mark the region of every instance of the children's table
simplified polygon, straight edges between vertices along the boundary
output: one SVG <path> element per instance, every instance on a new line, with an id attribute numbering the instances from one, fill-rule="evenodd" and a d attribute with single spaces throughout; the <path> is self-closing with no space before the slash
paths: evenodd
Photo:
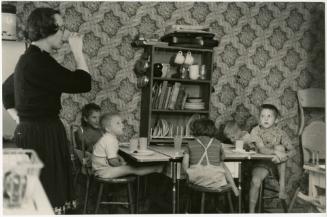
<path id="1" fill-rule="evenodd" d="M 120 147 L 120 151 L 123 155 L 128 157 L 134 161 L 140 163 L 163 162 L 169 162 L 170 164 L 171 169 L 172 187 L 172 212 L 174 213 L 178 213 L 179 211 L 179 183 L 178 168 L 181 168 L 182 156 L 181 154 L 176 154 L 173 147 L 155 147 L 149 146 L 148 148 L 154 152 L 153 154 L 149 155 L 138 155 L 134 154 L 130 151 L 128 147 Z"/>

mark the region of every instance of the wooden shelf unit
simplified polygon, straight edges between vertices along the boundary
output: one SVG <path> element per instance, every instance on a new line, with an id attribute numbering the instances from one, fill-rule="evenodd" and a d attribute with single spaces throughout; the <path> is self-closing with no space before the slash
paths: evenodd
<path id="1" fill-rule="evenodd" d="M 189 137 L 191 135 L 185 135 L 186 131 L 186 125 L 191 116 L 196 114 L 202 116 L 209 117 L 210 111 L 210 99 L 212 87 L 211 82 L 213 67 L 213 49 L 206 49 L 192 48 L 168 46 L 156 45 L 149 45 L 144 47 L 144 52 L 150 56 L 150 66 L 145 75 L 150 79 L 148 85 L 142 89 L 140 132 L 140 137 L 147 137 L 150 143 L 169 142 L 173 142 L 173 139 L 162 139 L 152 138 L 151 129 L 153 130 L 157 124 L 158 120 L 163 119 L 170 124 L 169 128 L 173 128 L 173 134 L 169 134 L 168 136 L 173 137 L 177 132 L 177 125 L 180 131 L 183 126 L 183 136 Z M 189 97 L 195 98 L 200 97 L 204 103 L 204 109 L 196 109 L 192 110 L 184 109 L 176 109 L 158 108 L 158 105 L 154 105 L 153 88 L 154 85 L 159 85 L 164 82 L 166 82 L 168 86 L 172 86 L 177 82 L 179 82 Z M 206 73 L 206 78 L 202 80 L 200 79 L 196 80 L 177 78 L 157 77 L 154 76 L 154 63 L 163 63 L 167 64 L 171 63 L 178 51 L 182 51 L 185 56 L 188 51 L 190 51 L 194 60 L 194 64 L 201 65 L 205 65 Z M 176 67 L 171 67 L 171 70 L 176 70 L 177 73 Z"/>

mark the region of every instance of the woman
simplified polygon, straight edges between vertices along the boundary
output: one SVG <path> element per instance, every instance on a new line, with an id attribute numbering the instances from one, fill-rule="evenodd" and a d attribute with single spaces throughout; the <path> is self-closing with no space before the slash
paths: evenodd
<path id="1" fill-rule="evenodd" d="M 14 136 L 15 142 L 18 147 L 35 150 L 44 164 L 40 178 L 44 188 L 56 214 L 63 214 L 68 210 L 76 206 L 73 196 L 71 165 L 67 136 L 63 125 L 58 116 L 61 108 L 61 103 L 60 99 L 62 93 L 79 93 L 91 91 L 91 78 L 82 51 L 83 45 L 81 36 L 76 33 L 71 33 L 68 40 L 72 52 L 76 63 L 76 71 L 70 71 L 59 64 L 50 54 L 60 48 L 64 41 L 64 22 L 59 12 L 50 8 L 37 8 L 32 12 L 28 18 L 26 28 L 26 38 L 31 44 L 20 58 L 16 66 L 14 74 L 7 79 L 3 86 L 3 102 L 5 107 L 18 124 Z"/>

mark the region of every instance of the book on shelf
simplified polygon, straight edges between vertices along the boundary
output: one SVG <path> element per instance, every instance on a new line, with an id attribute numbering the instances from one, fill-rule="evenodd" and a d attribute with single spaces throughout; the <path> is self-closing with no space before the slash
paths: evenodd
<path id="1" fill-rule="evenodd" d="M 184 97 L 183 98 L 182 103 L 181 110 L 184 110 L 187 98 L 188 98 L 188 93 L 185 93 Z"/>
<path id="2" fill-rule="evenodd" d="M 171 96 L 172 86 L 169 86 L 167 90 L 167 93 L 165 97 L 165 103 L 163 109 L 167 109 L 169 104 L 169 101 Z"/>
<path id="3" fill-rule="evenodd" d="M 173 87 L 171 95 L 171 99 L 169 103 L 168 109 L 173 109 L 171 110 L 175 109 L 175 106 L 179 91 L 181 84 L 180 82 L 175 82 L 174 86 Z"/>
<path id="4" fill-rule="evenodd" d="M 180 90 L 179 90 L 175 105 L 175 109 L 177 110 L 181 110 L 182 108 L 183 99 L 186 93 L 185 94 L 185 90 L 184 87 L 180 87 Z"/>
<path id="5" fill-rule="evenodd" d="M 164 81 L 162 84 L 161 93 L 159 99 L 158 105 L 158 109 L 162 109 L 163 107 L 164 98 L 166 94 L 167 89 L 168 81 Z"/>

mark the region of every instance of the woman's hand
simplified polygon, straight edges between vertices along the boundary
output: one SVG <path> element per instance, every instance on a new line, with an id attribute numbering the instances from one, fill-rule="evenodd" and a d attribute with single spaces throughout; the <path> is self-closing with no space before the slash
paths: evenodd
<path id="1" fill-rule="evenodd" d="M 7 111 L 11 117 L 16 123 L 17 124 L 19 124 L 19 117 L 16 109 L 14 108 L 11 108 L 7 109 Z"/>
<path id="2" fill-rule="evenodd" d="M 83 35 L 82 35 L 78 33 L 71 33 L 68 39 L 69 44 L 74 55 L 78 55 L 82 54 L 83 44 Z"/>

